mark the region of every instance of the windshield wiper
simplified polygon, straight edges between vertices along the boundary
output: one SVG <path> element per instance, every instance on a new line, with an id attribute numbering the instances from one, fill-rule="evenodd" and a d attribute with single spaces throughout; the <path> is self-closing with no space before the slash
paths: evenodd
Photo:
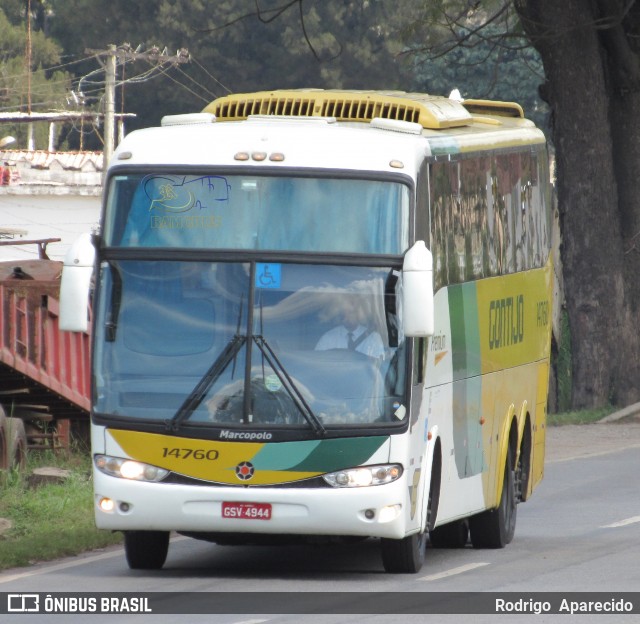
<path id="1" fill-rule="evenodd" d="M 246 337 L 238 334 L 235 334 L 205 374 L 187 397 L 172 419 L 166 423 L 167 430 L 177 432 L 182 423 L 190 418 L 193 413 L 199 406 L 212 386 L 236 356 L 246 342 Z"/>
<path id="2" fill-rule="evenodd" d="M 320 420 L 314 413 L 302 394 L 296 384 L 263 336 L 261 335 L 254 335 L 253 340 L 260 350 L 270 366 L 275 372 L 278 378 L 298 409 L 313 429 L 316 434 L 322 435 L 326 434 L 326 429 Z"/>

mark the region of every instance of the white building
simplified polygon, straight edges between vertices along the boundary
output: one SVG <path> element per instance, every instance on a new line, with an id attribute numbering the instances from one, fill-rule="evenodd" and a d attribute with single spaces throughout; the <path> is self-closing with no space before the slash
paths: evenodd
<path id="1" fill-rule="evenodd" d="M 41 248 L 45 250 L 48 257 L 53 260 L 63 260 L 68 248 L 81 233 L 90 231 L 96 227 L 99 219 L 102 184 L 102 152 L 56 152 L 41 150 L 13 150 L 0 148 L 0 262 L 10 260 L 30 260 L 38 258 Z M 38 244 L 28 241 L 50 241 Z"/>

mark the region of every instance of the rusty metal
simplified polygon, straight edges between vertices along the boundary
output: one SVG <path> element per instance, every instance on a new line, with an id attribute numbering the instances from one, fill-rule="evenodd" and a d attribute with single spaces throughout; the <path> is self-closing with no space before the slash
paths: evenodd
<path id="1" fill-rule="evenodd" d="M 58 327 L 60 277 L 62 262 L 41 259 L 26 261 L 0 262 L 0 384 L 1 400 L 7 412 L 30 410 L 36 405 L 46 411 L 55 420 L 71 418 L 88 418 L 90 406 L 90 337 L 88 333 L 73 333 L 60 331 Z"/>

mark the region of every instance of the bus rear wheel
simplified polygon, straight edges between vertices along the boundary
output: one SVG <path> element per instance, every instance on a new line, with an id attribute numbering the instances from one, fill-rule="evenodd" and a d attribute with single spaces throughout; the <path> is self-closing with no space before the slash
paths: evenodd
<path id="1" fill-rule="evenodd" d="M 381 547 L 383 564 L 386 572 L 391 573 L 416 573 L 422 568 L 425 559 L 426 551 L 427 531 L 411 535 L 402 539 L 391 539 L 383 538 L 381 541 Z"/>
<path id="2" fill-rule="evenodd" d="M 126 531 L 124 534 L 124 542 L 126 559 L 130 569 L 153 570 L 161 569 L 165 562 L 168 551 L 169 539 L 170 534 L 166 531 Z"/>
<path id="3" fill-rule="evenodd" d="M 502 492 L 498 508 L 484 512 L 469 519 L 469 525 L 472 545 L 476 548 L 502 548 L 512 541 L 515 531 L 517 512 L 517 502 L 513 464 L 512 453 L 510 452 L 506 461 Z"/>

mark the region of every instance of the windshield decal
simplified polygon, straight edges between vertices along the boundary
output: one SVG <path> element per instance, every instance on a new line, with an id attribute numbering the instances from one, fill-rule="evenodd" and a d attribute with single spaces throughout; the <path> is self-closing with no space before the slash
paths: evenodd
<path id="1" fill-rule="evenodd" d="M 409 237 L 410 189 L 400 181 L 317 178 L 288 176 L 202 175 L 183 175 L 176 173 L 131 174 L 113 176 L 108 193 L 108 219 L 104 226 L 104 242 L 107 247 L 168 247 L 176 249 L 257 250 L 388 255 L 400 255 L 407 249 Z M 261 288 L 278 288 L 266 272 L 257 286 Z"/>
<path id="2" fill-rule="evenodd" d="M 281 264 L 277 263 L 256 263 L 256 287 L 265 289 L 266 288 L 276 289 L 281 287 Z"/>
<path id="3" fill-rule="evenodd" d="M 210 207 L 206 204 L 210 201 L 218 202 L 229 200 L 229 185 L 226 178 L 218 176 L 209 176 L 195 177 L 164 175 L 153 175 L 146 178 L 143 184 L 145 193 L 150 201 L 149 212 L 155 209 L 167 213 L 182 213 L 194 208 L 205 209 Z"/>

